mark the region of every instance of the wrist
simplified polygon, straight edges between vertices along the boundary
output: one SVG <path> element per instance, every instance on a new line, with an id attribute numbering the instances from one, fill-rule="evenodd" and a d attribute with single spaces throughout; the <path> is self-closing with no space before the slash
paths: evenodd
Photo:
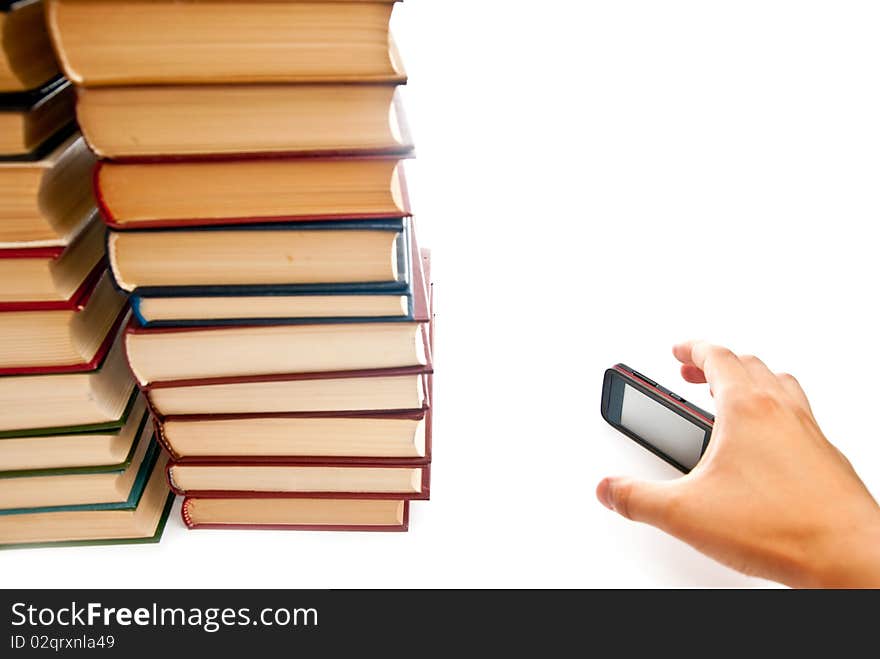
<path id="1" fill-rule="evenodd" d="M 880 588 L 880 510 L 876 515 L 862 523 L 846 529 L 839 529 L 823 533 L 810 544 L 801 561 L 797 576 L 791 586 L 807 588 Z"/>

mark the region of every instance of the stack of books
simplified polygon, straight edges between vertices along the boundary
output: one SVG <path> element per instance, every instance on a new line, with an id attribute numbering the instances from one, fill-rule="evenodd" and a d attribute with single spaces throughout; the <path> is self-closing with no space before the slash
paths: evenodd
<path id="1" fill-rule="evenodd" d="M 172 490 L 185 496 L 181 514 L 188 527 L 406 530 L 410 500 L 429 498 L 432 342 L 428 253 L 417 242 L 402 167 L 413 150 L 397 91 L 406 78 L 388 30 L 394 1 L 325 2 L 156 0 L 152 2 L 48 0 L 48 19 L 65 74 L 79 86 L 77 112 L 83 133 L 99 159 L 94 185 L 101 214 L 108 227 L 108 259 L 117 287 L 130 295 L 134 316 L 123 335 L 128 364 L 154 415 L 159 436 L 171 457 L 167 471 Z"/>
<path id="2" fill-rule="evenodd" d="M 59 72 L 43 17 L 43 2 L 27 0 L 0 4 L 3 40 L 0 49 L 0 547 L 67 543 L 158 541 L 173 500 L 164 477 L 165 462 L 147 413 L 145 399 L 138 394 L 125 363 L 121 331 L 128 313 L 126 296 L 114 287 L 105 256 L 105 228 L 97 216 L 91 181 L 95 159 L 75 126 L 73 87 Z"/>

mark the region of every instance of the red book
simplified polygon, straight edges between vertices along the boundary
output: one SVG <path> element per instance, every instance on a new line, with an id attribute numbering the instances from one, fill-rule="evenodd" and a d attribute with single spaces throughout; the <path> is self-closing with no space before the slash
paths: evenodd
<path id="1" fill-rule="evenodd" d="M 425 465 L 431 463 L 432 447 L 432 412 L 429 408 L 420 410 L 306 413 L 181 415 L 156 418 L 157 438 L 178 465 L 209 463 L 213 464 L 276 463 L 292 460 L 304 464 L 332 463 L 341 465 L 367 462 L 378 465 Z"/>
<path id="2" fill-rule="evenodd" d="M 95 370 L 104 359 L 114 341 L 127 314 L 128 308 L 126 297 L 114 289 L 109 271 L 105 270 L 88 279 L 90 286 L 71 310 L 0 310 L 0 336 L 5 337 L 0 349 L 0 376 L 11 375 L 69 373 Z"/>
<path id="3" fill-rule="evenodd" d="M 185 415 L 238 414 L 250 414 L 261 415 L 298 412 L 323 413 L 355 413 L 378 410 L 397 411 L 423 410 L 429 406 L 428 368 L 423 367 L 328 373 L 309 373 L 171 382 L 155 382 L 142 387 L 153 412 L 158 418 Z"/>
<path id="4" fill-rule="evenodd" d="M 400 218 L 412 216 L 404 169 L 405 155 L 363 155 L 352 157 L 271 157 L 255 159 L 230 158 L 194 161 L 164 160 L 149 163 L 101 161 L 94 171 L 94 190 L 102 218 L 108 226 L 117 230 L 276 223 L 299 221 Z"/>
<path id="5" fill-rule="evenodd" d="M 184 523 L 189 529 L 261 529 L 327 531 L 407 531 L 409 519 L 409 501 L 404 499 L 329 499 L 285 498 L 243 498 L 239 497 L 213 498 L 186 497 L 183 502 L 181 512 Z"/>
<path id="6" fill-rule="evenodd" d="M 385 499 L 392 497 L 409 500 L 428 500 L 430 493 L 430 465 L 383 465 L 367 461 L 345 464 L 330 462 L 306 462 L 295 460 L 272 462 L 241 462 L 233 464 L 207 460 L 198 462 L 179 463 L 169 462 L 167 468 L 168 482 L 176 494 L 201 498 L 260 498 L 265 499 L 288 498 L 329 499 Z"/>
<path id="7" fill-rule="evenodd" d="M 124 338 L 128 362 L 141 388 L 199 385 L 286 378 L 295 379 L 382 375 L 432 372 L 428 322 L 357 323 L 290 325 L 263 325 L 222 327 L 142 328 L 133 319 L 126 330 Z"/>
<path id="8" fill-rule="evenodd" d="M 67 247 L 0 248 L 0 311 L 74 310 L 82 304 L 107 265 L 104 256 L 105 227 L 95 217 Z"/>

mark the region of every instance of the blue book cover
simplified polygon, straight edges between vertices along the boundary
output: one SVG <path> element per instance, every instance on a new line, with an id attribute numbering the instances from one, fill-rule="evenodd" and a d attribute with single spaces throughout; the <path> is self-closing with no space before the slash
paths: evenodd
<path id="1" fill-rule="evenodd" d="M 398 242 L 398 280 L 394 282 L 371 283 L 241 286 L 139 288 L 130 299 L 136 321 L 143 327 L 189 327 L 227 325 L 341 323 L 370 322 L 406 322 L 427 320 L 422 299 L 425 293 L 424 280 L 420 265 L 413 255 L 417 247 L 410 217 L 388 220 L 300 223 L 297 227 L 314 228 L 375 229 L 399 231 L 402 237 Z M 215 298 L 219 301 L 235 298 L 274 297 L 286 297 L 290 296 L 385 296 L 405 299 L 405 313 L 392 315 L 356 316 L 286 317 L 273 316 L 269 318 L 255 317 L 230 318 L 214 317 L 208 319 L 176 317 L 172 320 L 154 320 L 144 311 L 145 303 L 162 298 Z M 217 230 L 219 227 L 205 227 L 204 230 Z M 285 225 L 276 225 L 265 226 L 270 229 Z"/>

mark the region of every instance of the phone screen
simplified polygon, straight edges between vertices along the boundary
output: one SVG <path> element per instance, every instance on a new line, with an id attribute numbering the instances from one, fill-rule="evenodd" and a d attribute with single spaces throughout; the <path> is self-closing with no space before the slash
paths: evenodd
<path id="1" fill-rule="evenodd" d="M 630 385 L 624 383 L 619 425 L 629 430 L 689 470 L 695 466 L 701 457 L 706 431 L 686 419 Z"/>

